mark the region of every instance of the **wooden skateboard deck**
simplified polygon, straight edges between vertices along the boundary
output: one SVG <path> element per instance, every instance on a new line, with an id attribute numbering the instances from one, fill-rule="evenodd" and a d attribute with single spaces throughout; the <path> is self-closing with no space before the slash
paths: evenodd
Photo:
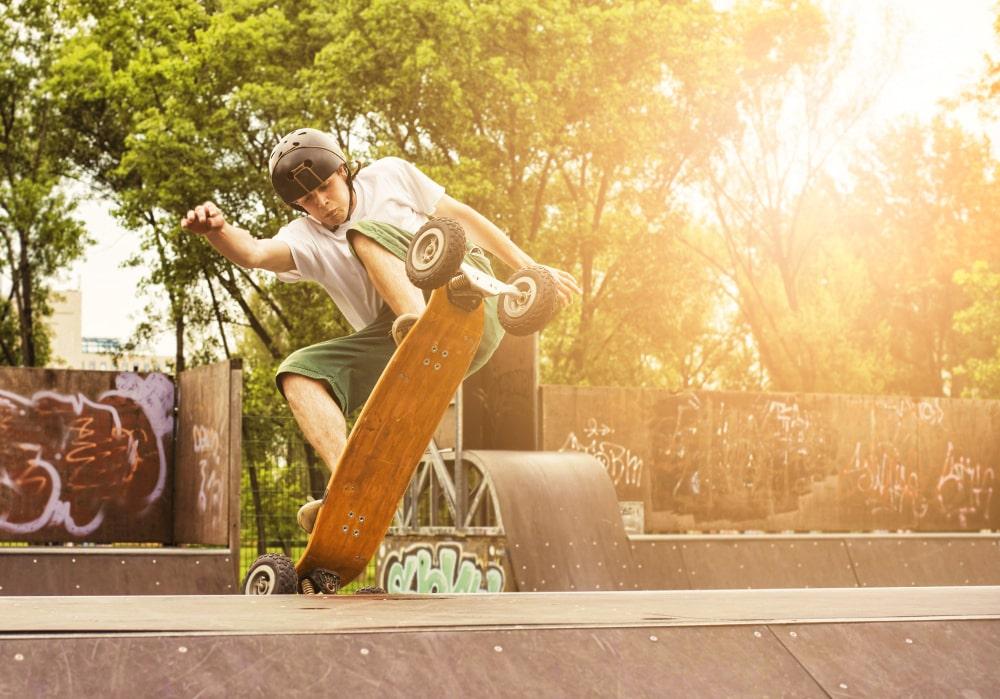
<path id="1" fill-rule="evenodd" d="M 390 526 L 398 504 L 455 391 L 463 379 L 479 346 L 485 316 L 482 302 L 472 311 L 464 310 L 450 301 L 445 287 L 433 290 L 428 306 L 392 356 L 354 426 L 328 487 L 326 500 L 320 510 L 306 548 L 295 569 L 301 579 L 319 567 L 335 573 L 343 586 L 362 574 Z"/>

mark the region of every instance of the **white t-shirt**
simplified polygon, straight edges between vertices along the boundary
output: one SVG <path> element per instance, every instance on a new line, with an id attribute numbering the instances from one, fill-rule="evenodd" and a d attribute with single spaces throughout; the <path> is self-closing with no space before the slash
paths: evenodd
<path id="1" fill-rule="evenodd" d="M 351 252 L 346 233 L 353 224 L 366 220 L 389 223 L 411 233 L 415 232 L 426 222 L 446 190 L 410 163 L 396 157 L 386 157 L 360 169 L 354 181 L 356 204 L 350 219 L 331 232 L 311 216 L 301 217 L 281 228 L 273 239 L 285 242 L 289 246 L 296 267 L 294 271 L 278 273 L 278 278 L 283 282 L 315 281 L 321 284 L 354 329 L 359 330 L 374 321 L 383 303 L 362 264 Z"/>

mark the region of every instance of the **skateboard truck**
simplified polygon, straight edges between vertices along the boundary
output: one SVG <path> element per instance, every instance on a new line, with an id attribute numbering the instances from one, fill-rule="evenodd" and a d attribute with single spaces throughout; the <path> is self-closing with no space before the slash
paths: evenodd
<path id="1" fill-rule="evenodd" d="M 485 297 L 498 297 L 497 314 L 501 326 L 512 335 L 527 335 L 538 331 L 548 323 L 558 308 L 555 278 L 547 267 L 533 264 L 516 271 L 505 283 L 464 260 L 467 249 L 465 232 L 457 221 L 445 218 L 430 219 L 413 237 L 408 248 L 405 264 L 408 277 L 415 286 L 424 290 L 446 287 L 449 300 L 455 305 L 467 311 L 475 310 Z"/>
<path id="2" fill-rule="evenodd" d="M 467 282 L 468 287 L 476 290 L 483 296 L 522 295 L 522 290 L 511 284 L 503 282 L 478 269 L 468 263 L 463 263 L 459 268 L 462 275 Z"/>
<path id="3" fill-rule="evenodd" d="M 462 263 L 459 269 L 459 274 L 449 280 L 448 285 L 449 300 L 468 311 L 474 310 L 485 297 L 508 295 L 519 299 L 525 295 L 524 291 L 511 284 L 502 282 L 467 263 Z"/>
<path id="4" fill-rule="evenodd" d="M 306 594 L 336 594 L 341 586 L 340 576 L 332 571 L 321 568 L 317 568 L 312 571 L 301 579 L 301 583 L 302 592 Z"/>

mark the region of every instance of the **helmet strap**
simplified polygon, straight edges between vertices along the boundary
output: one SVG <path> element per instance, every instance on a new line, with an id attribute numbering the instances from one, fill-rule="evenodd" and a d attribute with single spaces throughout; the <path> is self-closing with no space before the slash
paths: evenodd
<path id="1" fill-rule="evenodd" d="M 352 173 L 351 167 L 345 161 L 344 165 L 346 172 L 346 182 L 350 193 L 349 200 L 349 206 L 346 220 L 349 221 L 356 207 L 357 201 L 356 191 L 353 184 L 354 177 L 360 168 L 355 169 Z M 326 229 L 332 232 L 337 231 L 343 223 L 331 228 Z"/>
<path id="2" fill-rule="evenodd" d="M 348 186 L 350 194 L 350 200 L 347 218 L 349 221 L 353 213 L 357 203 L 356 191 L 353 184 L 354 178 L 360 168 L 356 168 L 352 173 L 351 167 L 345 162 L 347 175 L 346 176 L 346 182 Z"/>

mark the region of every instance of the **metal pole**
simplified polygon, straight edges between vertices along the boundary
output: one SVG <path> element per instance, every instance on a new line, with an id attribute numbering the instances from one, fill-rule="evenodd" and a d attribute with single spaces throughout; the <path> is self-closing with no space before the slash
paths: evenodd
<path id="1" fill-rule="evenodd" d="M 460 530 L 464 530 L 468 503 L 468 488 L 466 480 L 466 473 L 463 462 L 463 385 L 460 383 L 455 396 L 455 419 L 456 423 L 454 462 L 455 466 L 454 481 L 456 496 L 456 516 L 455 527 Z"/>

